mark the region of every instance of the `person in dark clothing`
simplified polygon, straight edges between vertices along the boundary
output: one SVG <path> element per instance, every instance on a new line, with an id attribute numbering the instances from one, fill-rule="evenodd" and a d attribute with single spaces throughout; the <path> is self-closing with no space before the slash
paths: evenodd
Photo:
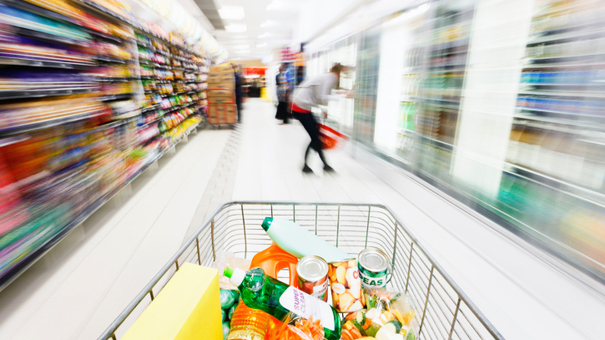
<path id="1" fill-rule="evenodd" d="M 294 91 L 292 103 L 292 110 L 294 117 L 300 121 L 311 139 L 311 141 L 305 152 L 303 172 L 308 173 L 313 172 L 307 163 L 308 156 L 311 149 L 315 150 L 318 154 L 324 165 L 324 171 L 329 172 L 335 171 L 327 162 L 322 150 L 323 146 L 319 136 L 320 134 L 317 121 L 310 110 L 319 105 L 325 105 L 328 101 L 340 99 L 342 96 L 331 95 L 331 90 L 337 87 L 339 83 L 340 74 L 344 67 L 337 63 L 332 68 L 329 73 L 324 74 L 313 77 L 302 82 L 298 88 Z"/>
<path id="2" fill-rule="evenodd" d="M 286 64 L 281 64 L 279 72 L 276 76 L 276 91 L 278 102 L 277 110 L 275 118 L 283 121 L 282 125 L 283 124 L 288 124 L 289 115 L 288 108 L 288 103 L 290 94 L 290 90 L 286 72 L 287 68 Z"/>
<path id="3" fill-rule="evenodd" d="M 234 64 L 232 66 L 234 70 L 235 84 L 235 92 L 237 111 L 237 122 L 241 124 L 242 110 L 242 99 L 243 95 L 242 86 L 242 79 L 241 75 L 238 71 L 238 66 Z"/>

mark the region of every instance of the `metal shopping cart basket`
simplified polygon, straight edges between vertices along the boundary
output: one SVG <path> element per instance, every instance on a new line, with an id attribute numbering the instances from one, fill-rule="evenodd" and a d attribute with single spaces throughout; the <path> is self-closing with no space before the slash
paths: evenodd
<path id="1" fill-rule="evenodd" d="M 214 262 L 219 251 L 229 251 L 248 259 L 269 246 L 272 242 L 260 226 L 266 216 L 289 219 L 351 254 L 357 254 L 367 247 L 378 247 L 391 257 L 394 270 L 390 285 L 395 289 L 407 292 L 418 312 L 416 317 L 420 327 L 417 339 L 504 339 L 494 327 L 418 242 L 397 216 L 386 206 L 374 204 L 331 203 L 255 202 L 226 202 L 207 220 L 116 319 L 101 336 L 98 340 L 119 339 L 149 302 L 151 302 L 178 268 L 186 262 L 209 266 Z"/>

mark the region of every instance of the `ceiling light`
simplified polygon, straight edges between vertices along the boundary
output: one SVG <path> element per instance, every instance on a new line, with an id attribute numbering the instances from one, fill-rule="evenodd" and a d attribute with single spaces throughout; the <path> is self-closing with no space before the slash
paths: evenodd
<path id="1" fill-rule="evenodd" d="M 225 28 L 227 32 L 233 32 L 237 33 L 246 32 L 247 30 L 247 25 L 245 24 L 228 24 L 230 25 L 226 25 Z"/>
<path id="2" fill-rule="evenodd" d="M 257 44 L 256 47 L 259 48 L 265 47 L 269 44 L 265 43 L 260 43 L 262 44 Z"/>
<path id="3" fill-rule="evenodd" d="M 232 48 L 236 49 L 249 49 L 250 45 L 248 44 L 243 44 L 241 45 L 237 45 Z"/>
<path id="4" fill-rule="evenodd" d="M 236 53 L 241 54 L 250 54 L 250 50 L 243 50 L 239 51 L 236 51 Z"/>
<path id="5" fill-rule="evenodd" d="M 249 37 L 246 35 L 234 35 L 229 37 L 232 39 L 246 39 Z"/>
<path id="6" fill-rule="evenodd" d="M 272 36 L 273 35 L 267 32 L 266 32 L 260 35 L 258 35 L 259 40 L 260 39 L 267 38 Z"/>
<path id="7" fill-rule="evenodd" d="M 221 18 L 227 20 L 231 19 L 238 20 L 242 19 L 245 17 L 244 8 L 240 6 L 222 6 L 218 11 Z"/>

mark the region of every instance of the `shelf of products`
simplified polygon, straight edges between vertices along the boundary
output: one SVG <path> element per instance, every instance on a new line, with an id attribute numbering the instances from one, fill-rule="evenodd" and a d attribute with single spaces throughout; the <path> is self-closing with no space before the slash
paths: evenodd
<path id="1" fill-rule="evenodd" d="M 177 144 L 205 119 L 205 81 L 210 60 L 191 51 L 176 34 L 160 36 L 116 6 L 116 2 L 74 1 L 9 0 L 0 4 L 0 123 L 0 188 L 7 199 L 0 206 L 0 290 L 4 287 L 166 152 Z"/>
<path id="2" fill-rule="evenodd" d="M 451 1 L 442 3 L 436 8 L 434 24 L 426 33 L 429 37 L 419 40 L 427 43 L 417 48 L 424 51 L 427 59 L 414 58 L 415 63 L 411 64 L 414 71 L 421 73 L 418 89 L 413 91 L 419 93 L 409 101 L 415 104 L 407 104 L 406 117 L 408 121 L 415 118 L 413 125 L 415 131 L 419 137 L 417 145 L 422 151 L 419 152 L 418 167 L 423 171 L 437 177 L 449 174 L 452 162 L 453 147 L 460 108 L 460 94 L 462 90 L 470 39 L 470 32 L 474 11 L 473 6 L 461 9 L 453 5 Z"/>
<path id="3" fill-rule="evenodd" d="M 525 55 L 515 113 L 501 186 L 499 207 L 513 218 L 529 226 L 557 242 L 548 245 L 591 276 L 604 277 L 603 270 L 595 267 L 595 263 L 605 263 L 605 254 L 602 250 L 605 237 L 594 229 L 604 226 L 596 220 L 605 221 L 605 117 L 602 112 L 605 105 L 605 67 L 604 59 L 605 33 L 602 28 L 605 4 L 593 1 L 542 1 L 534 14 Z M 532 208 L 521 212 L 513 207 L 524 203 Z M 584 256 L 579 256 L 570 248 L 580 250 Z M 563 207 L 574 207 L 571 212 Z"/>
<path id="4" fill-rule="evenodd" d="M 354 135 L 356 139 L 366 143 L 372 143 L 374 139 L 374 129 L 379 68 L 380 68 L 380 49 L 381 37 L 379 29 L 374 29 L 362 33 L 363 37 L 359 45 L 359 50 L 356 76 L 357 86 L 354 109 Z"/>

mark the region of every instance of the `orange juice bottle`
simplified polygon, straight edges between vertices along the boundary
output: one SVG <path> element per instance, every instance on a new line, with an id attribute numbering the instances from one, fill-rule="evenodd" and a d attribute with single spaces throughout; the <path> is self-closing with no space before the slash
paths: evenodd
<path id="1" fill-rule="evenodd" d="M 246 306 L 241 299 L 233 314 L 229 334 L 226 340 L 264 340 L 266 335 L 269 323 L 269 314 L 257 309 L 252 309 Z"/>

